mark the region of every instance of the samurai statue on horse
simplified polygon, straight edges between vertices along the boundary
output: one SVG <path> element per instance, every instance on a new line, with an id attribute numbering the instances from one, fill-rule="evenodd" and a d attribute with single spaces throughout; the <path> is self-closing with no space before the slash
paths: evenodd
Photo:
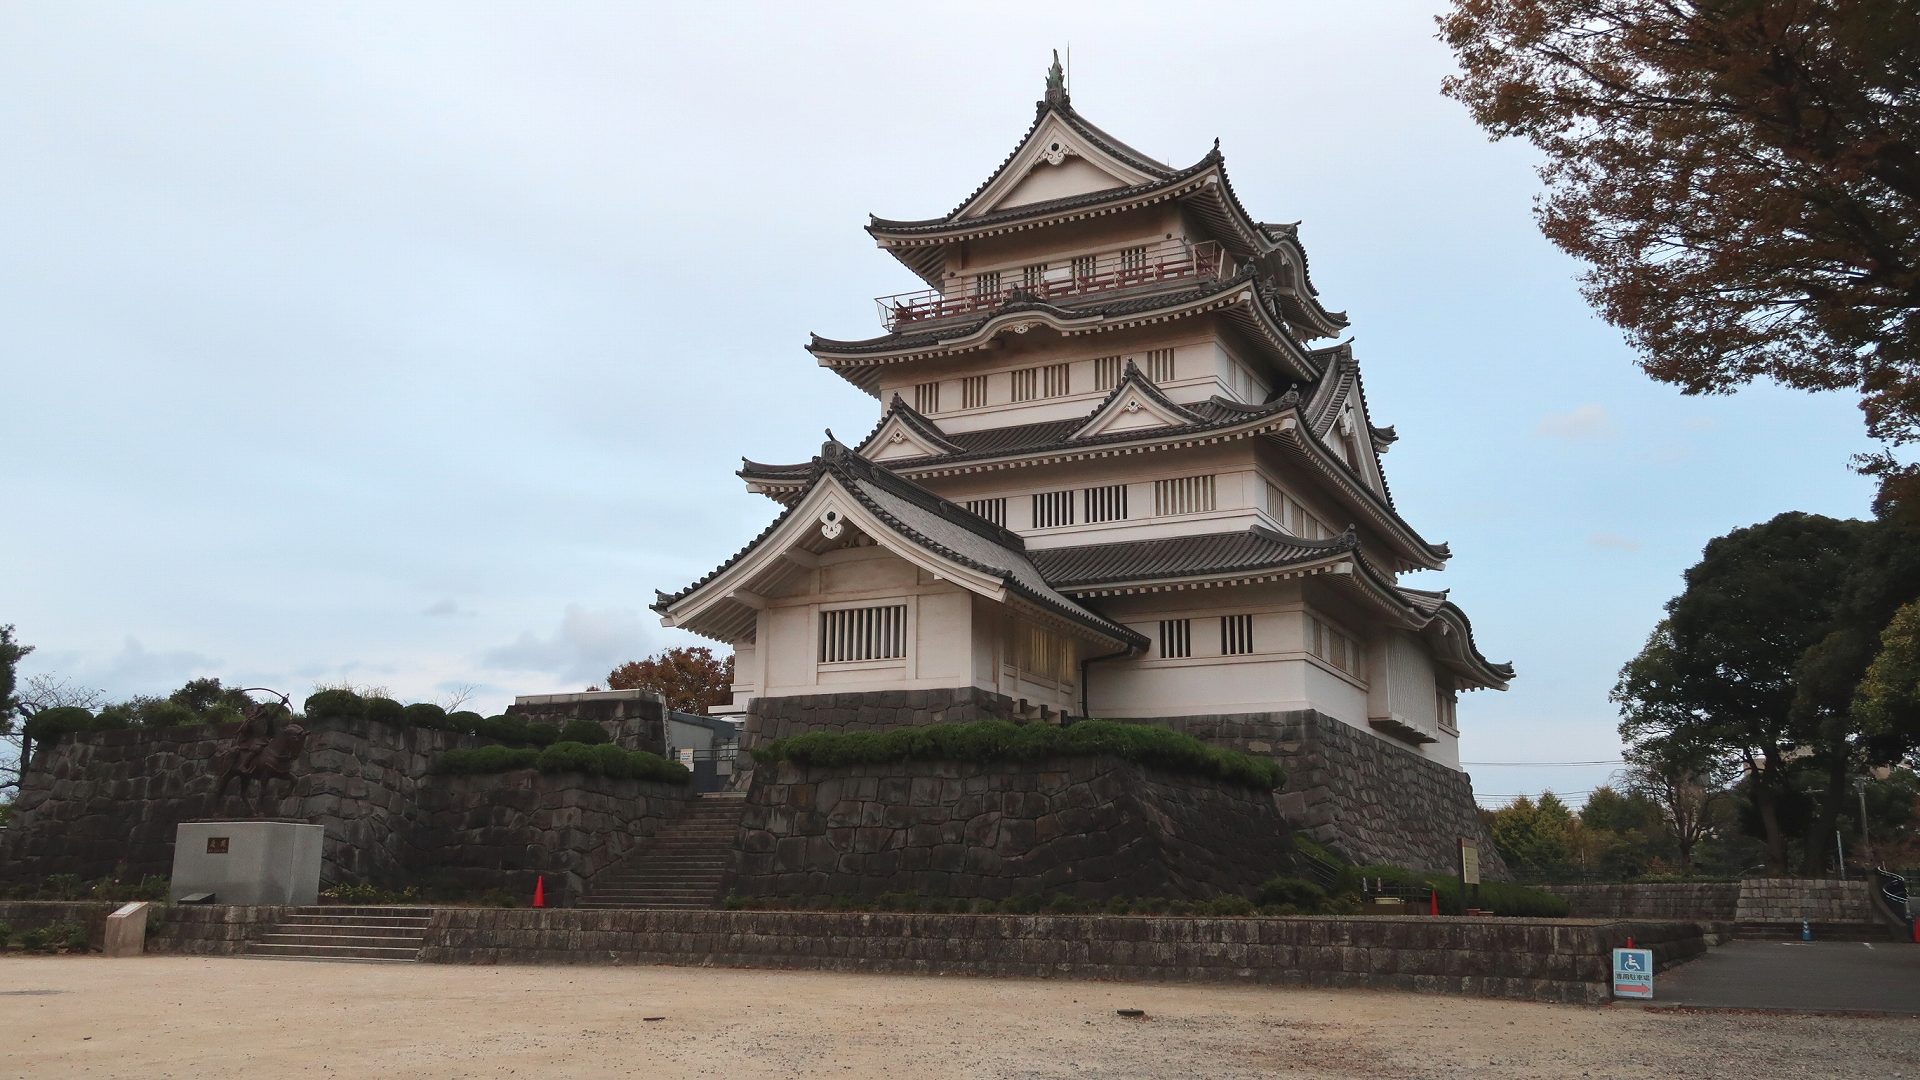
<path id="1" fill-rule="evenodd" d="M 272 715 L 279 712 L 291 716 L 290 702 L 286 695 L 267 690 L 280 698 L 280 705 L 253 703 L 244 710 L 244 721 L 231 743 L 212 758 L 212 771 L 219 779 L 215 795 L 216 802 L 223 798 L 229 782 L 239 779 L 242 799 L 247 797 L 249 781 L 259 781 L 264 792 L 272 779 L 288 781 L 290 795 L 293 782 L 291 767 L 304 748 L 307 733 L 304 727 L 290 719 L 273 731 Z"/>

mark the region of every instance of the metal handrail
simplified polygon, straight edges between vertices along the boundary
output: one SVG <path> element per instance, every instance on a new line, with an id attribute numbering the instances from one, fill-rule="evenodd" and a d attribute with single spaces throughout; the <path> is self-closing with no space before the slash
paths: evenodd
<path id="1" fill-rule="evenodd" d="M 1094 256 L 1085 256 L 975 274 L 959 280 L 948 290 L 926 289 L 875 298 L 881 319 L 891 332 L 908 325 L 991 310 L 1007 303 L 1017 291 L 1038 301 L 1154 285 L 1171 280 L 1215 280 L 1227 273 L 1226 258 L 1218 243 L 1171 240 Z"/>

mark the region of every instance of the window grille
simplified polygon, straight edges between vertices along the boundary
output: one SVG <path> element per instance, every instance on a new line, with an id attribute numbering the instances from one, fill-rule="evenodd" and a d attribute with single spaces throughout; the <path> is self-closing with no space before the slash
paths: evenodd
<path id="1" fill-rule="evenodd" d="M 1155 481 L 1155 516 L 1174 516 L 1210 512 L 1216 508 L 1215 476 L 1209 475 Z"/>
<path id="2" fill-rule="evenodd" d="M 1017 402 L 1034 400 L 1038 396 L 1039 368 L 1027 368 L 1011 371 L 1012 387 L 1011 400 Z"/>
<path id="3" fill-rule="evenodd" d="M 896 604 L 821 611 L 820 630 L 819 663 L 834 663 L 905 658 L 906 604 Z"/>
<path id="4" fill-rule="evenodd" d="M 1364 677 L 1364 651 L 1358 640 L 1312 615 L 1308 615 L 1308 652 L 1337 669 L 1358 677 Z"/>
<path id="5" fill-rule="evenodd" d="M 1073 491 L 1069 490 L 1032 495 L 1033 524 L 1035 528 L 1048 528 L 1075 524 Z"/>
<path id="6" fill-rule="evenodd" d="M 1220 621 L 1221 637 L 1221 654 L 1226 655 L 1244 655 L 1253 653 L 1252 626 L 1252 616 L 1248 614 L 1222 616 Z"/>
<path id="7" fill-rule="evenodd" d="M 1191 619 L 1179 619 L 1177 620 L 1163 620 L 1159 622 L 1159 656 L 1168 659 L 1191 657 Z"/>
<path id="8" fill-rule="evenodd" d="M 1065 396 L 1069 393 L 1069 364 L 1061 363 L 1046 366 L 1040 369 L 1042 380 L 1042 396 L 1049 398 Z"/>
<path id="9" fill-rule="evenodd" d="M 1006 499 L 1003 497 L 983 499 L 969 500 L 963 504 L 968 511 L 997 525 L 1004 527 L 1006 518 Z"/>
<path id="10" fill-rule="evenodd" d="M 1109 390 L 1120 383 L 1124 368 L 1123 358 L 1117 355 L 1097 357 L 1094 362 L 1095 378 L 1095 388 L 1099 390 Z"/>
<path id="11" fill-rule="evenodd" d="M 1071 269 L 1074 279 L 1091 279 L 1097 272 L 1097 257 L 1092 255 L 1074 256 L 1071 261 Z"/>
<path id="12" fill-rule="evenodd" d="M 1124 271 L 1142 270 L 1147 265 L 1147 247 L 1143 245 L 1122 249 L 1119 254 L 1120 267 Z"/>
<path id="13" fill-rule="evenodd" d="M 1174 377 L 1174 349 L 1154 349 L 1147 351 L 1143 371 L 1150 380 L 1157 384 L 1162 384 L 1172 381 Z"/>
<path id="14" fill-rule="evenodd" d="M 987 403 L 987 375 L 964 377 L 961 382 L 962 398 L 962 407 L 968 409 L 984 407 Z"/>
<path id="15" fill-rule="evenodd" d="M 1046 281 L 1047 265 L 1043 263 L 1024 267 L 1022 273 L 1023 285 L 1029 289 L 1037 289 L 1043 287 Z"/>
<path id="16" fill-rule="evenodd" d="M 1123 520 L 1127 517 L 1127 487 L 1123 484 L 1083 489 L 1084 520 L 1089 523 Z"/>
<path id="17" fill-rule="evenodd" d="M 979 273 L 974 280 L 974 293 L 976 297 L 983 298 L 997 297 L 1001 291 L 1001 274 L 997 271 Z"/>
<path id="18" fill-rule="evenodd" d="M 940 382 L 928 382 L 914 385 L 914 406 L 917 411 L 923 414 L 932 414 L 940 411 Z"/>

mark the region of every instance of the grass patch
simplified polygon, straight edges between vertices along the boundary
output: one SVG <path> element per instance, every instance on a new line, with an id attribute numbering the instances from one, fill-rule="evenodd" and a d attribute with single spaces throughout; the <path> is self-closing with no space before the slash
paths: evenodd
<path id="1" fill-rule="evenodd" d="M 752 751 L 756 762 L 830 766 L 890 763 L 913 760 L 933 760 L 979 762 L 1110 755 L 1137 764 L 1211 777 L 1264 790 L 1277 789 L 1284 781 L 1284 772 L 1275 761 L 1208 745 L 1191 736 L 1164 727 L 1086 720 L 1063 727 L 990 720 L 853 733 L 815 732 L 773 742 Z"/>

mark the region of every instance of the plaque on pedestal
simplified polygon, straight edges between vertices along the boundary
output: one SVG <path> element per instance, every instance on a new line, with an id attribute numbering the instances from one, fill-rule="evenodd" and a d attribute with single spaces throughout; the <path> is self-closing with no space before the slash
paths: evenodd
<path id="1" fill-rule="evenodd" d="M 317 903 L 324 827 L 290 820 L 251 820 L 187 821 L 178 826 L 169 896 L 176 900 L 193 893 L 212 892 L 217 903 L 248 905 L 276 904 L 309 905 Z"/>

